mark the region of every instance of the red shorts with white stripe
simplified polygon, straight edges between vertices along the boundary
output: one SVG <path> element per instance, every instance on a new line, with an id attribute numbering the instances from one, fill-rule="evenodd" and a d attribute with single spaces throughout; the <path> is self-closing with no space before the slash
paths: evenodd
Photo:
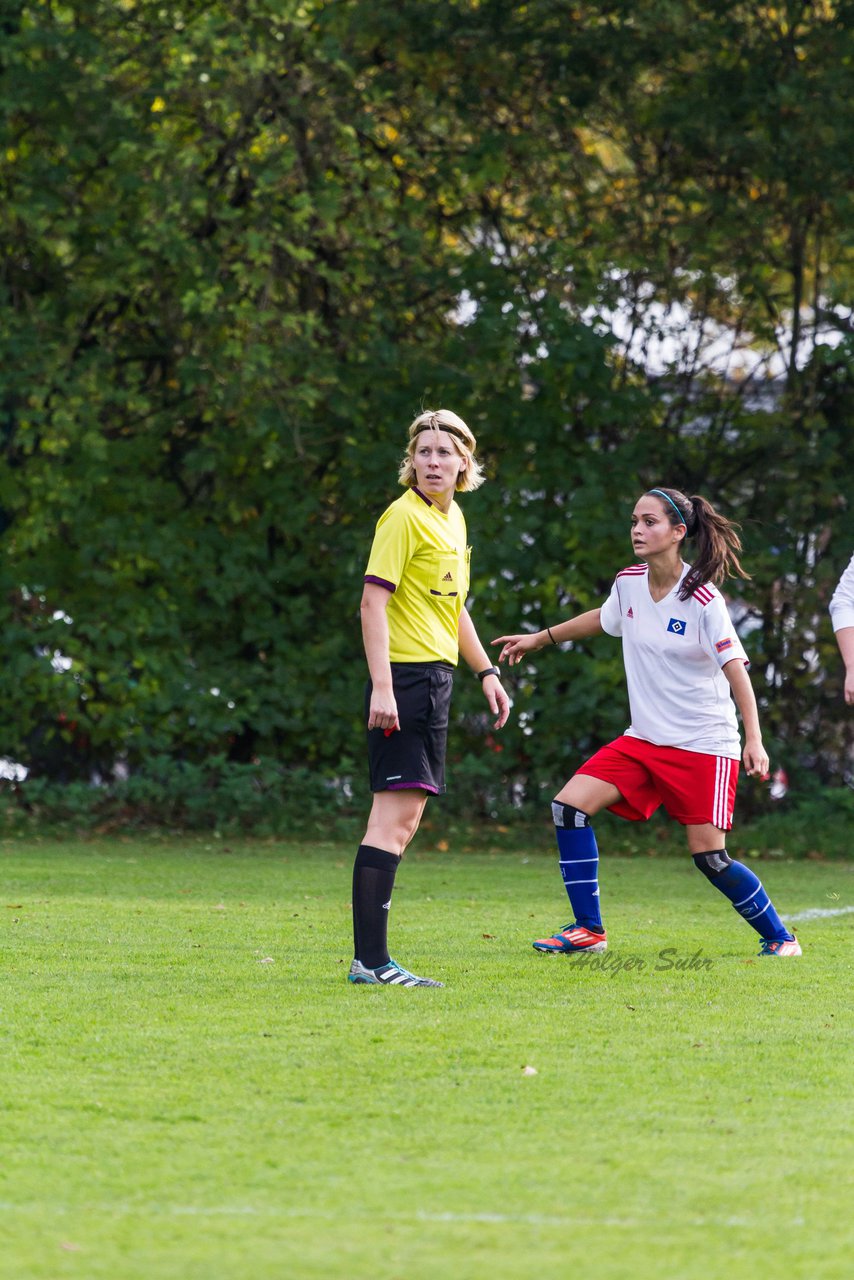
<path id="1" fill-rule="evenodd" d="M 670 746 L 659 746 L 635 737 L 623 735 L 594 754 L 577 772 L 614 784 L 623 798 L 609 810 L 629 820 L 646 820 L 662 805 L 670 816 L 684 825 L 701 825 L 709 823 L 723 830 L 731 829 L 739 768 L 739 760 L 690 751 Z"/>

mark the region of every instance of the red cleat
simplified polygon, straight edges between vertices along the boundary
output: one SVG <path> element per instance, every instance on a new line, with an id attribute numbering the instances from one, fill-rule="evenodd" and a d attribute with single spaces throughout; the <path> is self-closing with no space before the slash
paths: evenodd
<path id="1" fill-rule="evenodd" d="M 802 949 L 796 938 L 786 940 L 764 940 L 761 945 L 759 956 L 776 956 L 781 957 L 802 955 Z"/>
<path id="2" fill-rule="evenodd" d="M 570 923 L 553 936 L 532 942 L 533 947 L 539 951 L 554 954 L 587 951 L 594 953 L 604 952 L 607 948 L 606 933 L 597 933 L 575 923 Z"/>

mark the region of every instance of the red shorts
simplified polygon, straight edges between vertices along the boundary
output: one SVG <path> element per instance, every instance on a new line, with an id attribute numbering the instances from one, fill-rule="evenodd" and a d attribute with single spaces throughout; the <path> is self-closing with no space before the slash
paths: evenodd
<path id="1" fill-rule="evenodd" d="M 577 772 L 613 784 L 620 791 L 622 799 L 609 810 L 629 820 L 646 820 L 662 804 L 670 817 L 685 825 L 701 825 L 709 823 L 723 830 L 731 829 L 739 768 L 738 760 L 691 751 L 669 746 L 658 746 L 636 737 L 623 735 L 594 754 Z"/>

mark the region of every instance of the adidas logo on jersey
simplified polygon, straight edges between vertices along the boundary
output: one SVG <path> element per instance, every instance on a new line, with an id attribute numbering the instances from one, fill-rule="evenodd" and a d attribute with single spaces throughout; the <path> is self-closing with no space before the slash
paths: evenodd
<path id="1" fill-rule="evenodd" d="M 630 606 L 627 612 L 626 617 L 629 618 L 633 618 L 634 616 L 633 610 L 631 606 Z"/>
<path id="2" fill-rule="evenodd" d="M 453 581 L 453 575 L 449 570 L 442 579 L 443 582 L 448 582 Z"/>

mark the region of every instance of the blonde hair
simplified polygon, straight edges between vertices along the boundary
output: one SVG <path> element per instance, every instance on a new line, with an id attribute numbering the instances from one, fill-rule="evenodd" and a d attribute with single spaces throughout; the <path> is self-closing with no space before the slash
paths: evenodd
<path id="1" fill-rule="evenodd" d="M 466 465 L 461 470 L 454 489 L 459 492 L 474 491 L 485 481 L 482 465 L 475 457 L 476 439 L 465 421 L 450 410 L 440 409 L 424 411 L 415 418 L 408 430 L 408 446 L 399 470 L 399 484 L 413 488 L 416 482 L 416 476 L 413 459 L 419 435 L 428 430 L 446 432 L 450 437 L 458 454 L 465 460 Z"/>

